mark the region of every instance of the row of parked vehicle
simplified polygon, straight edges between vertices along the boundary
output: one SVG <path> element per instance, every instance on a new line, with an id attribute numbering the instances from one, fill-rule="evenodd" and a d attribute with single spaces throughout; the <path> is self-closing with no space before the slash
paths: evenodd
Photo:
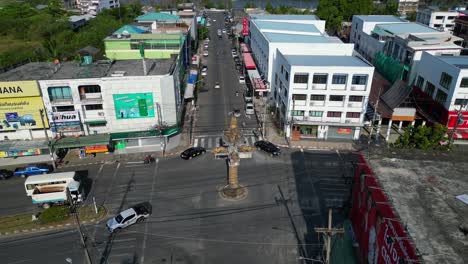
<path id="1" fill-rule="evenodd" d="M 41 164 L 31 164 L 24 167 L 19 167 L 17 168 L 13 171 L 5 169 L 0 169 L 0 179 L 6 179 L 10 178 L 14 176 L 25 178 L 30 176 L 42 174 L 46 174 L 52 171 L 53 170 L 51 165 L 43 163 L 39 163 Z"/>

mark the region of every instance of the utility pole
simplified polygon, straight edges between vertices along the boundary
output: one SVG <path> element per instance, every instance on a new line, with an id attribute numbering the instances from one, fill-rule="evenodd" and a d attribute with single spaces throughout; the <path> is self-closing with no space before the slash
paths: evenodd
<path id="1" fill-rule="evenodd" d="M 158 116 L 158 125 L 159 129 L 160 141 L 162 154 L 163 158 L 165 156 L 166 142 L 165 138 L 162 133 L 163 133 L 163 127 L 162 118 L 161 107 L 159 103 L 156 103 L 156 107 Z"/>
<path id="2" fill-rule="evenodd" d="M 325 263 L 329 264 L 330 262 L 331 246 L 331 242 L 332 236 L 333 236 L 338 233 L 344 233 L 344 229 L 342 228 L 332 228 L 332 210 L 330 207 L 329 211 L 328 228 L 314 228 L 316 233 L 322 233 L 326 235 L 326 258 Z"/>
<path id="3" fill-rule="evenodd" d="M 42 125 L 45 135 L 47 142 L 49 152 L 52 163 L 52 166 L 55 172 L 56 169 L 56 166 L 54 157 L 53 156 L 53 150 L 50 139 L 48 135 L 47 130 L 45 125 L 44 116 L 44 109 L 39 109 L 41 120 Z"/>
<path id="4" fill-rule="evenodd" d="M 382 86 L 379 90 L 378 96 L 374 109 L 374 111 L 371 125 L 371 129 L 369 135 L 368 142 L 368 146 L 371 143 L 373 130 L 374 129 L 374 125 L 376 117 L 378 107 L 380 100 L 380 98 L 381 92 L 383 88 Z M 391 127 L 386 128 L 389 129 L 391 129 Z"/>
<path id="5" fill-rule="evenodd" d="M 85 241 L 83 231 L 82 233 L 81 225 L 79 221 L 78 211 L 76 207 L 75 203 L 71 195 L 69 188 L 67 186 L 66 190 L 67 198 L 70 204 L 71 211 L 74 216 L 77 229 L 78 233 L 79 233 L 81 242 L 84 249 L 86 260 L 88 264 L 92 264 L 92 261 Z"/>
<path id="6" fill-rule="evenodd" d="M 458 125 L 464 121 L 463 116 L 461 113 L 463 108 L 465 107 L 465 102 L 464 100 L 460 106 L 459 110 L 457 111 L 457 115 L 453 130 L 452 129 L 452 133 L 450 135 L 450 145 L 452 145 L 453 144 L 454 136 L 458 127 Z M 466 100 L 468 101 L 468 99 L 463 99 Z"/>

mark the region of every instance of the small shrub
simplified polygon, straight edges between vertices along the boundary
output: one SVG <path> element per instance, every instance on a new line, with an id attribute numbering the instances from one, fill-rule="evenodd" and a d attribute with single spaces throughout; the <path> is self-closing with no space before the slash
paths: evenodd
<path id="1" fill-rule="evenodd" d="M 69 208 L 64 206 L 57 206 L 55 207 L 50 207 L 40 214 L 39 218 L 42 223 L 50 223 L 62 221 L 68 218 L 69 214 Z"/>

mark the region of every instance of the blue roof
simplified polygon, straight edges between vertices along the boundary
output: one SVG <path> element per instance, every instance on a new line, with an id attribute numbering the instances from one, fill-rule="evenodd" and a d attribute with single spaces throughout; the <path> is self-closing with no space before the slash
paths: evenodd
<path id="1" fill-rule="evenodd" d="M 138 27 L 130 25 L 126 25 L 122 27 L 114 32 L 113 35 L 122 34 L 125 32 L 125 33 L 130 34 L 141 34 L 147 32 L 149 32 L 148 31 Z"/>
<path id="2" fill-rule="evenodd" d="M 425 25 L 420 24 L 411 22 L 407 22 L 405 23 L 381 24 L 376 24 L 376 28 L 378 27 L 388 32 L 395 34 L 416 33 L 434 33 L 441 32 L 441 31 L 431 28 Z"/>
<path id="3" fill-rule="evenodd" d="M 436 56 L 436 57 L 445 62 L 461 69 L 467 69 L 468 67 L 468 56 Z"/>
<path id="4" fill-rule="evenodd" d="M 400 18 L 396 16 L 386 15 L 356 15 L 354 16 L 366 22 L 383 22 L 381 23 L 388 22 L 406 22 L 405 20 Z"/>
<path id="5" fill-rule="evenodd" d="M 176 15 L 173 15 L 165 13 L 148 13 L 137 17 L 135 20 L 140 21 L 175 21 L 180 19 L 180 17 Z"/>
<path id="6" fill-rule="evenodd" d="M 254 20 L 253 23 L 255 23 L 260 30 L 264 29 L 267 30 L 272 30 L 293 31 L 300 32 L 315 33 L 320 33 L 320 31 L 312 24 L 290 23 L 286 22 L 282 22 L 262 21 Z"/>
<path id="7" fill-rule="evenodd" d="M 321 35 L 307 35 L 293 34 L 281 33 L 263 32 L 263 33 L 268 40 L 269 42 L 296 43 L 327 43 L 332 42 L 330 39 Z"/>
<path id="8" fill-rule="evenodd" d="M 345 67 L 373 67 L 362 60 L 356 57 L 352 56 L 340 56 L 318 55 L 283 55 L 285 59 L 289 62 L 290 65 L 295 66 L 319 66 L 328 67 L 332 66 Z"/>
<path id="9" fill-rule="evenodd" d="M 319 18 L 317 16 L 313 15 L 251 15 L 250 17 L 251 19 L 264 20 L 319 20 Z"/>

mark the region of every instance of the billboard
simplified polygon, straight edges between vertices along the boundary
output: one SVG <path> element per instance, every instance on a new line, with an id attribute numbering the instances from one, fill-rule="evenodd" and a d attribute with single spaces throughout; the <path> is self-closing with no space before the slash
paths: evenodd
<path id="1" fill-rule="evenodd" d="M 43 102 L 41 97 L 25 97 L 23 98 L 0 98 L 0 131 L 10 131 L 28 129 L 34 129 L 43 128 L 43 123 L 42 125 L 40 110 L 44 110 Z M 44 124 L 47 129 L 48 127 L 48 120 L 44 115 Z"/>
<path id="2" fill-rule="evenodd" d="M 244 36 L 248 36 L 249 34 L 249 29 L 248 18 L 246 17 L 244 17 L 242 23 L 242 35 Z"/>
<path id="3" fill-rule="evenodd" d="M 51 124 L 51 128 L 52 132 L 57 133 L 76 132 L 80 132 L 81 130 L 81 123 L 78 111 L 68 111 L 66 112 L 53 112 L 49 114 L 49 119 Z"/>
<path id="4" fill-rule="evenodd" d="M 39 89 L 39 88 L 36 81 L 16 81 L 14 82 L 0 82 L 0 98 L 7 98 L 26 97 L 41 96 Z"/>
<path id="5" fill-rule="evenodd" d="M 414 262 L 419 263 L 419 259 L 410 237 L 408 237 L 405 230 L 386 195 L 383 191 L 369 166 L 362 155 L 360 154 L 353 187 L 351 215 L 350 213 L 353 230 L 356 241 L 359 245 L 359 251 L 362 263 L 383 264 L 396 264 Z"/>
<path id="6" fill-rule="evenodd" d="M 117 119 L 127 119 L 142 118 L 155 117 L 155 113 L 153 95 L 152 93 L 134 93 L 132 94 L 114 94 L 113 97 L 116 116 Z"/>

